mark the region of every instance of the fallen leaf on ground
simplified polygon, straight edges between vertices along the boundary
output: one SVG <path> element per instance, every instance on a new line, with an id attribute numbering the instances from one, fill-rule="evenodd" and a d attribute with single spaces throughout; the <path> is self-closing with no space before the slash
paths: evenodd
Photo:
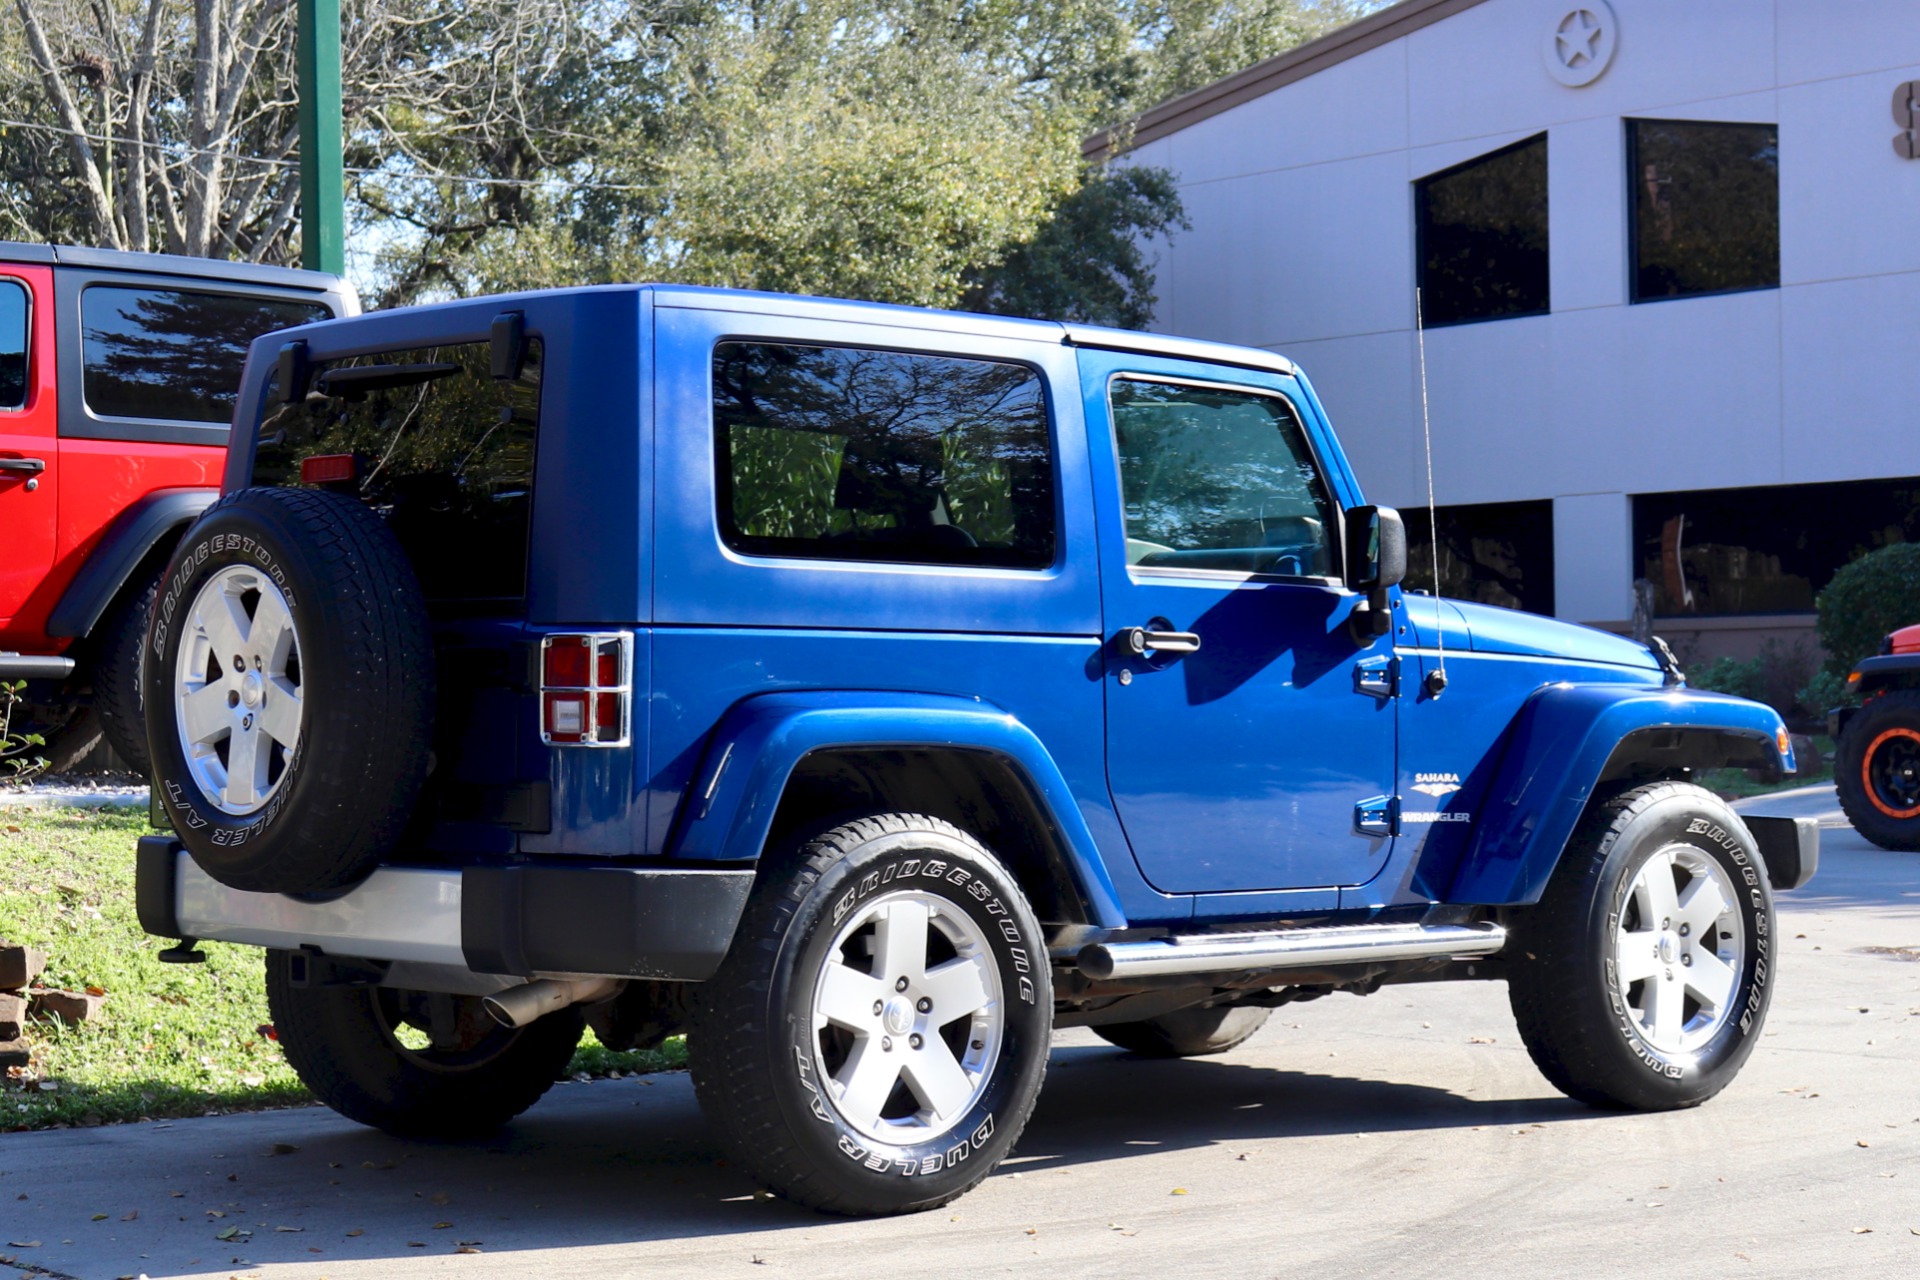
<path id="1" fill-rule="evenodd" d="M 274 1227 L 277 1233 L 295 1233 L 302 1232 L 305 1228 L 297 1226 L 286 1226 L 282 1225 Z"/>
<path id="2" fill-rule="evenodd" d="M 449 1229 L 454 1225 L 450 1222 L 442 1221 L 434 1223 L 432 1229 L 436 1230 Z"/>
<path id="3" fill-rule="evenodd" d="M 121 1216 L 120 1221 L 127 1222 L 137 1220 L 139 1216 L 139 1212 L 136 1208 Z"/>
<path id="4" fill-rule="evenodd" d="M 345 1234 L 348 1237 L 357 1237 L 364 1234 L 364 1229 L 360 1228 L 349 1229 Z"/>
<path id="5" fill-rule="evenodd" d="M 1177 1187 L 1171 1190 L 1171 1195 L 1182 1196 L 1190 1194 L 1187 1188 Z"/>
<path id="6" fill-rule="evenodd" d="M 1851 1229 L 1853 1234 L 1865 1234 L 1872 1233 L 1872 1228 L 1868 1227 L 1856 1227 Z"/>
<path id="7" fill-rule="evenodd" d="M 479 1254 L 483 1252 L 481 1248 L 470 1245 L 458 1245 L 454 1251 L 457 1254 Z M 756 1257 L 753 1261 L 757 1263 L 762 1261 Z"/>
<path id="8" fill-rule="evenodd" d="M 110 1215 L 103 1213 L 99 1213 L 91 1216 L 91 1221 L 102 1221 L 107 1219 Z"/>
<path id="9" fill-rule="evenodd" d="M 1473 1044 L 1491 1044 L 1496 1043 L 1495 1038 L 1483 1036 L 1473 1036 L 1469 1038 L 1468 1043 Z"/>
<path id="10" fill-rule="evenodd" d="M 300 1149 L 297 1145 L 284 1142 L 274 1142 L 270 1148 L 269 1154 L 273 1156 L 292 1154 Z"/>

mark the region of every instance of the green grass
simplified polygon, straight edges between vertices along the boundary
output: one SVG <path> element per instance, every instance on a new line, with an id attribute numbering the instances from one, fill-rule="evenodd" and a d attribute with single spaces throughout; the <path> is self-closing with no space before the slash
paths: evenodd
<path id="1" fill-rule="evenodd" d="M 33 1062 L 0 1082 L 0 1130 L 79 1125 L 300 1105 L 313 1101 L 272 1041 L 263 986 L 263 953 L 254 948 L 206 942 L 204 965 L 166 965 L 155 958 L 163 943 L 140 931 L 133 906 L 133 849 L 148 825 L 143 811 L 11 807 L 0 790 L 0 941 L 34 947 L 49 956 L 43 984 L 73 990 L 93 988 L 107 993 L 101 1016 L 73 1028 L 37 1019 L 25 1027 Z M 685 1065 L 684 1043 L 676 1037 L 659 1051 L 613 1052 L 600 1045 L 589 1032 L 567 1072 L 575 1077 L 676 1069 Z"/>

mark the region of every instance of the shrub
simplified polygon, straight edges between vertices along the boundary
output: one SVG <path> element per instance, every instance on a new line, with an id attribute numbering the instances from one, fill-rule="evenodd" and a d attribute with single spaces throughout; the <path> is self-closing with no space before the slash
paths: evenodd
<path id="1" fill-rule="evenodd" d="M 1691 687 L 1759 700 L 1763 685 L 1762 663 L 1760 659 L 1742 660 L 1729 657 L 1721 657 L 1688 671 L 1687 682 Z"/>
<path id="2" fill-rule="evenodd" d="M 1877 653 L 1884 636 L 1892 631 L 1920 621 L 1920 543 L 1894 543 L 1860 557 L 1842 568 L 1816 598 L 1819 636 L 1828 654 L 1826 672 L 1841 679 L 1863 658 Z"/>

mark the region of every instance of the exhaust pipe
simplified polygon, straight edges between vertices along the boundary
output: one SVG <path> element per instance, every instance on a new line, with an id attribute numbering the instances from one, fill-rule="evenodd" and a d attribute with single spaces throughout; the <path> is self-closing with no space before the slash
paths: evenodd
<path id="1" fill-rule="evenodd" d="M 484 997 L 481 1003 L 486 1012 L 504 1027 L 515 1028 L 525 1027 L 543 1015 L 578 1004 L 601 1001 L 617 995 L 625 986 L 624 980 L 604 977 L 577 979 L 539 979 Z"/>

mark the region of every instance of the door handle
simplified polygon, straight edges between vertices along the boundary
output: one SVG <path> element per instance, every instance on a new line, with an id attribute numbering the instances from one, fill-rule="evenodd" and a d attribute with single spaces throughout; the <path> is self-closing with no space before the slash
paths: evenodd
<path id="1" fill-rule="evenodd" d="M 1198 652 L 1201 642 L 1196 633 L 1165 630 L 1150 630 L 1144 627 L 1133 627 L 1122 630 L 1119 637 L 1123 651 L 1138 656 L 1153 652 L 1181 654 Z"/>
<path id="2" fill-rule="evenodd" d="M 45 471 L 46 466 L 44 460 L 37 458 L 0 458 L 0 471 L 5 471 L 35 474 Z"/>

